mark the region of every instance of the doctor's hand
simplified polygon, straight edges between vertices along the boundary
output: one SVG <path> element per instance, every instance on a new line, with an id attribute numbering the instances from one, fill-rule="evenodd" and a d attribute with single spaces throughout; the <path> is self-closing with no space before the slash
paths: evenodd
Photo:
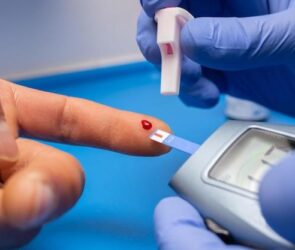
<path id="1" fill-rule="evenodd" d="M 178 197 L 170 197 L 162 200 L 156 207 L 154 217 L 157 242 L 160 250 L 201 250 L 251 250 L 248 248 L 236 245 L 228 246 L 215 234 L 207 229 L 202 217 L 194 207 L 184 200 Z"/>
<path id="2" fill-rule="evenodd" d="M 72 98 L 31 89 L 0 80 L 0 207 L 0 249 L 6 249 L 21 246 L 34 238 L 44 224 L 63 214 L 74 205 L 82 193 L 84 182 L 84 174 L 78 161 L 72 156 L 57 149 L 33 140 L 24 138 L 22 136 L 33 138 L 45 139 L 74 144 L 93 146 L 129 154 L 142 155 L 157 155 L 167 152 L 168 148 L 152 141 L 148 137 L 149 131 L 142 129 L 140 121 L 146 119 L 152 122 L 154 127 L 169 130 L 166 124 L 152 117 L 118 110 L 85 100 L 76 98 Z"/>
<path id="3" fill-rule="evenodd" d="M 218 100 L 221 91 L 234 96 L 254 101 L 273 109 L 295 116 L 295 100 L 294 96 L 295 82 L 295 0 L 274 0 L 228 1 L 214 0 L 210 1 L 190 0 L 140 0 L 144 10 L 140 16 L 138 22 L 137 41 L 144 56 L 152 63 L 160 65 L 161 59 L 160 52 L 156 42 L 156 24 L 153 19 L 156 11 L 162 8 L 168 7 L 179 6 L 188 10 L 197 18 L 188 22 L 182 30 L 180 41 L 184 55 L 182 65 L 182 78 L 180 96 L 181 100 L 189 106 L 206 107 L 212 107 Z"/>
<path id="4" fill-rule="evenodd" d="M 227 245 L 217 236 L 206 228 L 203 219 L 195 208 L 179 197 L 170 197 L 161 201 L 156 208 L 155 213 L 155 223 L 156 233 L 159 249 L 164 250 L 181 250 L 179 249 L 194 250 L 200 249 L 205 250 L 245 250 L 250 248 L 233 245 Z M 261 183 L 259 191 L 259 200 L 262 213 L 268 224 L 279 234 L 286 239 L 295 244 L 295 184 L 294 180 L 295 172 L 295 152 L 277 165 L 267 172 Z"/>

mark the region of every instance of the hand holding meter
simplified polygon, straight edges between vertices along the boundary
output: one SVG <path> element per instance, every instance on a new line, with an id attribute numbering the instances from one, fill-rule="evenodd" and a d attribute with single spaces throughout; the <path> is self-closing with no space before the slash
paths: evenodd
<path id="1" fill-rule="evenodd" d="M 269 226 L 262 215 L 258 201 L 257 194 L 260 182 L 264 176 L 273 166 L 277 164 L 291 152 L 295 147 L 295 128 L 293 127 L 263 123 L 235 122 L 229 122 L 218 130 L 199 148 L 195 152 L 184 164 L 172 179 L 170 184 L 180 195 L 191 203 L 199 210 L 203 217 L 211 220 L 218 225 L 229 232 L 237 242 L 247 245 L 264 249 L 290 249 L 295 248 L 293 244 L 282 237 Z"/>

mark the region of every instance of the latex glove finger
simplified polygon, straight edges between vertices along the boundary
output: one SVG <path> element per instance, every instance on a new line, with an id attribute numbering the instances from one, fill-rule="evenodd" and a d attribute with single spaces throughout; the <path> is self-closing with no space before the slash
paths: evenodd
<path id="1" fill-rule="evenodd" d="M 18 114 L 17 119 L 21 132 L 27 135 L 44 139 L 49 139 L 62 142 L 93 146 L 129 154 L 144 155 L 158 155 L 168 152 L 169 148 L 158 143 L 154 142 L 149 139 L 150 130 L 143 130 L 141 120 L 149 120 L 152 124 L 154 129 L 162 129 L 166 131 L 170 130 L 168 126 L 163 122 L 155 118 L 146 115 L 123 111 L 78 98 L 73 98 L 45 92 L 32 89 L 16 85 L 10 84 L 17 102 L 16 109 Z"/>
<path id="2" fill-rule="evenodd" d="M 209 108 L 213 106 L 218 102 L 220 93 L 218 87 L 213 82 L 206 78 L 201 76 L 201 67 L 189 59 L 185 57 L 182 63 L 183 64 L 181 78 L 180 92 L 179 96 L 183 103 L 189 106 L 192 106 L 205 108 Z"/>
<path id="3" fill-rule="evenodd" d="M 184 86 L 181 87 L 181 91 L 179 96 L 183 103 L 187 105 L 187 106 L 205 108 L 210 108 L 214 106 L 218 103 L 219 97 L 219 91 L 215 84 L 210 81 L 209 79 L 202 77 L 193 85 L 188 87 Z"/>
<path id="4" fill-rule="evenodd" d="M 140 2 L 144 10 L 148 16 L 153 18 L 155 14 L 156 11 L 164 8 L 171 7 L 176 7 L 183 1 L 181 0 L 140 0 Z"/>
<path id="5" fill-rule="evenodd" d="M 237 250 L 248 249 L 237 246 L 227 246 L 212 232 L 208 231 L 200 215 L 190 204 L 178 197 L 170 197 L 161 201 L 156 208 L 154 218 L 158 245 L 160 250 L 177 250 L 181 249 L 192 250 L 200 249 L 213 250 L 224 250 L 228 249 Z"/>
<path id="6" fill-rule="evenodd" d="M 282 12 L 270 15 L 242 18 L 199 18 L 189 21 L 182 30 L 181 35 L 181 43 L 182 49 L 187 56 L 202 65 L 216 69 L 229 70 L 238 70 L 268 65 L 291 64 L 295 54 L 295 28 L 294 9 L 290 9 Z"/>
<path id="7" fill-rule="evenodd" d="M 159 65 L 161 64 L 161 56 L 159 47 L 157 44 L 157 27 L 155 22 L 153 18 L 148 17 L 144 11 L 142 11 L 138 19 L 137 30 L 137 43 L 144 57 L 149 61 L 154 64 Z"/>
<path id="8" fill-rule="evenodd" d="M 74 205 L 77 200 L 80 196 L 82 192 L 84 184 L 84 175 L 82 170 L 78 161 L 68 154 L 51 147 L 30 140 L 18 139 L 18 144 L 20 151 L 20 156 L 18 162 L 11 168 L 1 170 L 2 178 L 6 181 L 4 187 L 1 207 L 3 208 L 3 216 L 8 224 L 18 229 L 26 230 L 39 227 L 50 220 L 62 214 Z"/>
<path id="9" fill-rule="evenodd" d="M 261 183 L 259 193 L 259 199 L 262 211 L 262 212 L 268 223 L 273 229 L 291 242 L 295 243 L 295 194 L 295 184 L 294 180 L 295 172 L 295 153 L 286 158 L 280 163 L 275 167 L 268 171 Z"/>

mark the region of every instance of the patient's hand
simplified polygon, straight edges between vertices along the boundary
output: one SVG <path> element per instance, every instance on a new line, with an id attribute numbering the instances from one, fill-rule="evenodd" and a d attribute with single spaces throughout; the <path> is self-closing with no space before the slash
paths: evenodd
<path id="1" fill-rule="evenodd" d="M 33 138 L 46 139 L 67 143 L 91 146 L 112 150 L 128 154 L 143 155 L 158 155 L 166 153 L 169 149 L 164 146 L 151 141 L 147 136 L 151 131 L 144 130 L 141 126 L 141 120 L 146 119 L 152 122 L 154 128 L 159 128 L 170 131 L 167 125 L 156 119 L 145 115 L 122 111 L 98 104 L 90 101 L 48 93 L 16 85 L 0 79 L 0 101 L 2 105 L 0 109 L 0 176 L 1 180 L 0 193 L 0 249 L 19 246 L 28 242 L 37 234 L 45 223 L 61 215 L 73 206 L 82 193 L 84 182 L 84 174 L 79 162 L 72 156 L 57 149 L 30 139 L 21 138 L 25 135 Z"/>

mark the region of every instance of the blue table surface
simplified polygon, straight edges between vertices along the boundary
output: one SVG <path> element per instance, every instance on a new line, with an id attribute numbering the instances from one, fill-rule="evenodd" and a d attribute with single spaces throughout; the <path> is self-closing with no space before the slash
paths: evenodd
<path id="1" fill-rule="evenodd" d="M 75 156 L 83 165 L 86 176 L 86 185 L 82 197 L 74 207 L 62 217 L 46 225 L 38 236 L 29 244 L 21 249 L 26 250 L 52 250 L 83 249 L 87 250 L 96 249 L 129 249 L 157 249 L 153 228 L 153 211 L 157 203 L 164 197 L 176 195 L 167 185 L 172 176 L 189 156 L 181 152 L 175 151 L 160 157 L 134 157 L 99 149 L 53 143 L 49 143 Z M 67 95 L 85 98 L 117 108 L 148 114 L 161 118 L 171 126 L 175 134 L 199 143 L 204 142 L 209 135 L 226 121 L 224 114 L 224 98 L 222 97 L 218 105 L 208 110 L 187 107 L 179 101 L 178 97 L 169 97 L 161 96 L 159 92 L 160 75 L 149 63 L 136 63 L 133 64 L 49 77 L 21 81 L 20 83 L 40 89 Z M 273 112 L 271 117 L 270 122 L 289 124 L 295 124 L 295 119 Z"/>

